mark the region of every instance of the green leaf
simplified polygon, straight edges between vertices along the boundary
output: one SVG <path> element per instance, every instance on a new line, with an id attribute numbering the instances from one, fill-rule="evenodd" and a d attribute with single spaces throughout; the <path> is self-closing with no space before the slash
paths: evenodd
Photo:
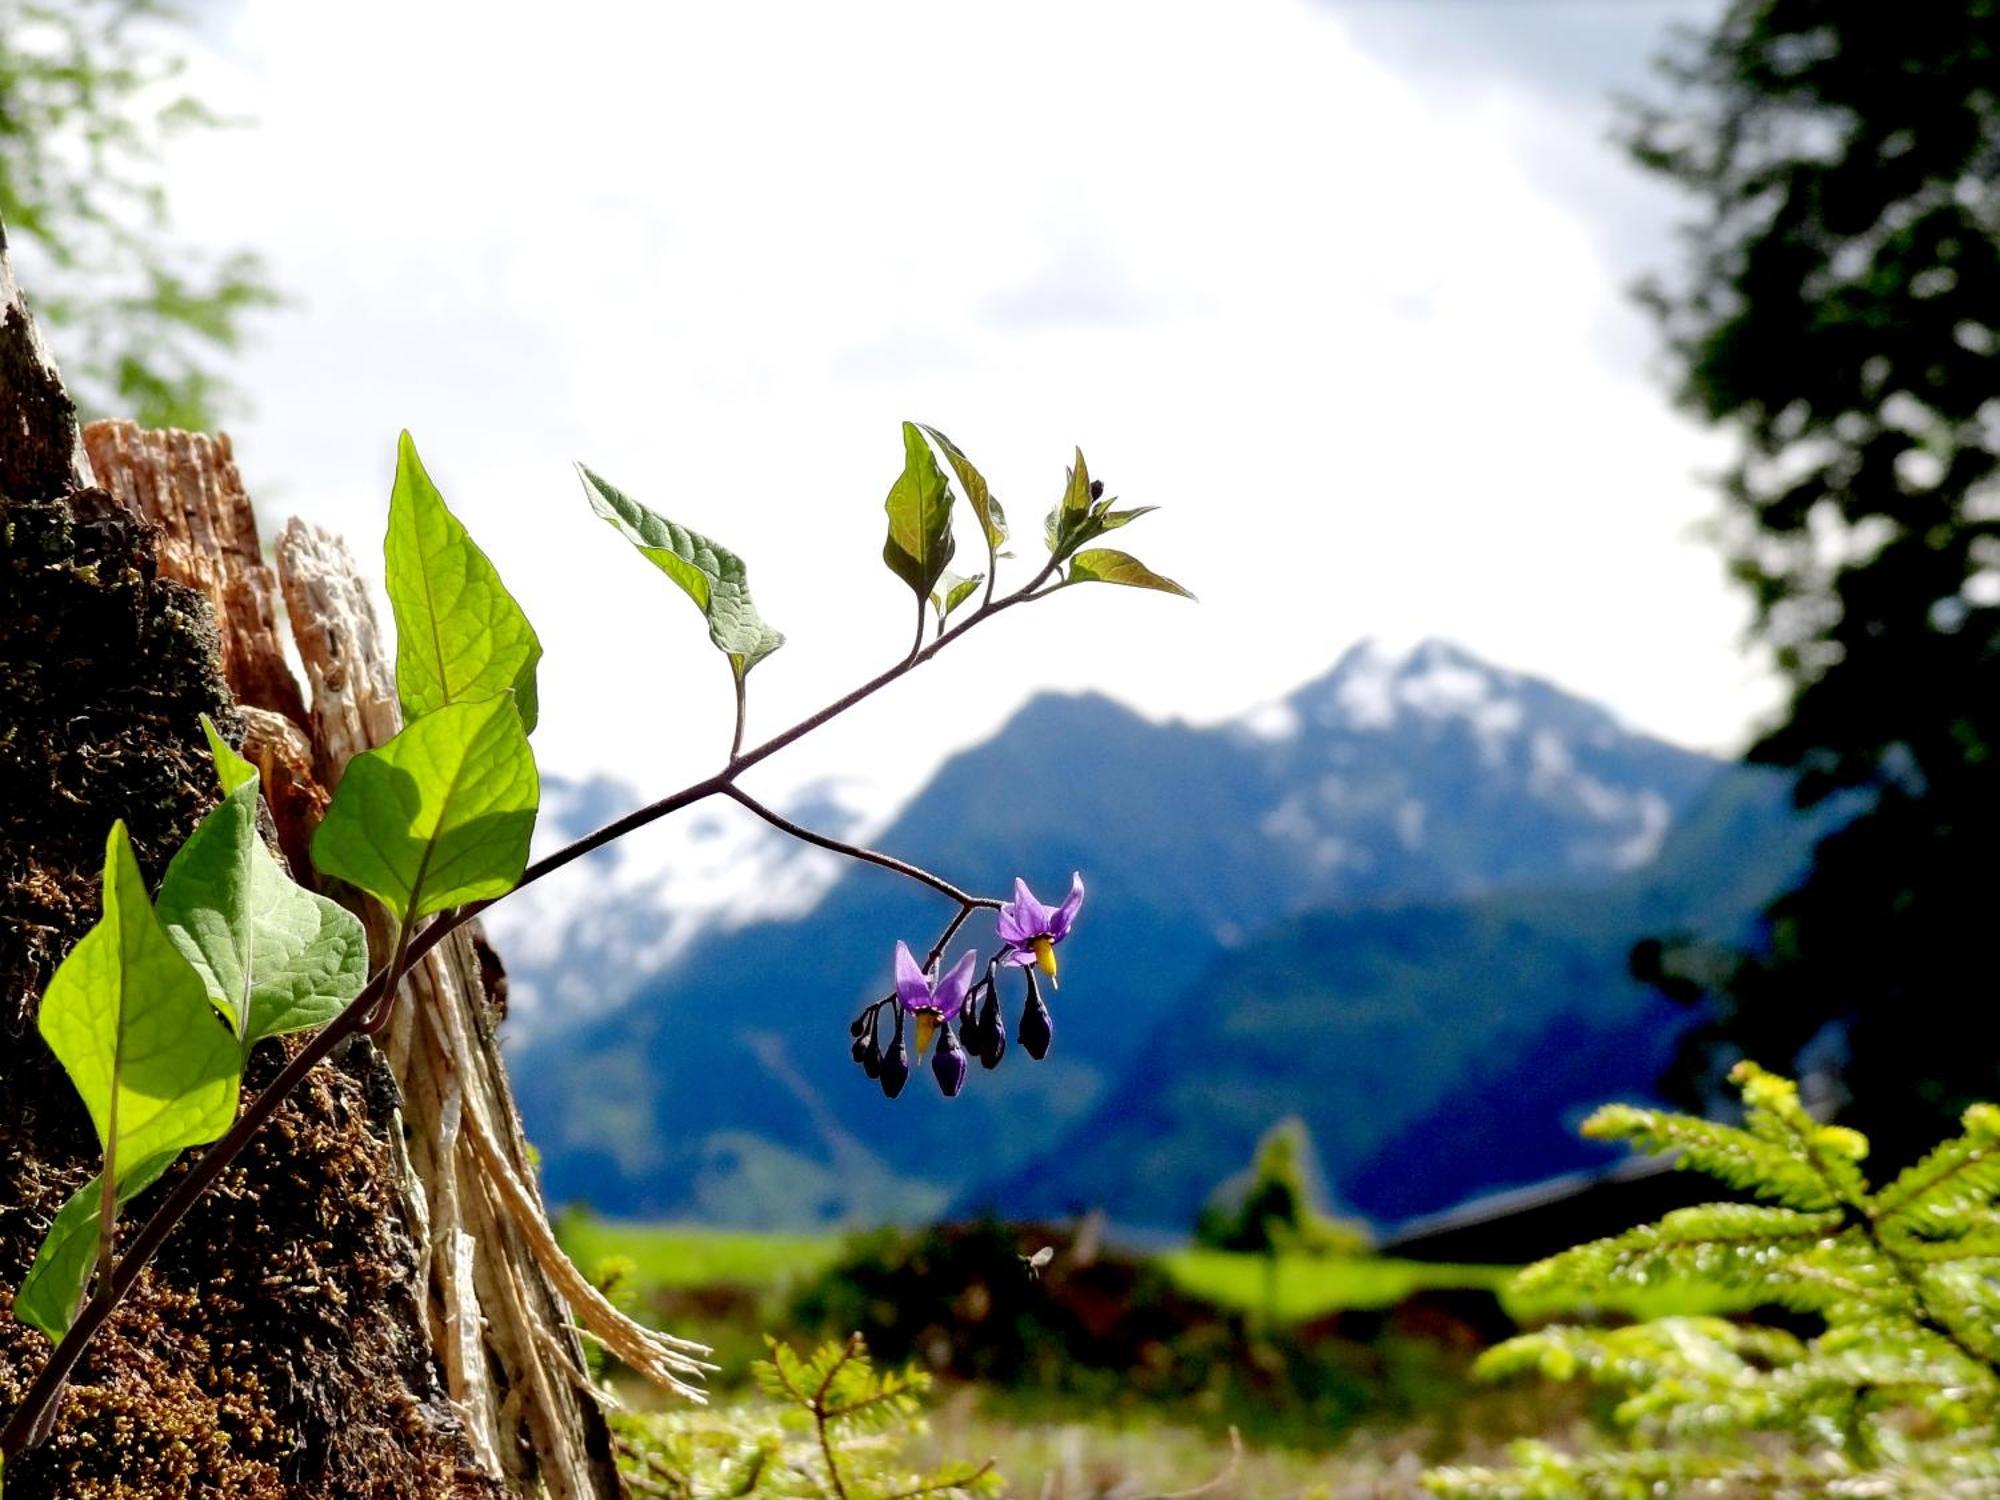
<path id="1" fill-rule="evenodd" d="M 294 884 L 267 847 L 258 830 L 259 773 L 213 738 L 225 787 L 233 777 L 232 760 L 248 772 L 209 813 L 170 863 L 159 894 L 158 914 L 168 934 L 205 983 L 211 1000 L 230 1022 L 246 1051 L 264 1038 L 326 1024 L 360 993 L 367 980 L 366 938 L 361 923 L 336 902 Z"/>
<path id="2" fill-rule="evenodd" d="M 712 642 L 727 655 L 738 678 L 785 643 L 785 636 L 762 622 L 748 591 L 745 564 L 738 556 L 718 544 L 648 510 L 583 465 L 578 466 L 590 507 L 690 596 L 706 617 Z"/>
<path id="3" fill-rule="evenodd" d="M 942 448 L 962 486 L 979 522 L 990 551 L 996 555 L 1008 536 L 1006 519 L 1002 507 L 992 495 L 985 479 L 959 448 L 945 434 L 935 427 L 926 426 L 922 429 Z"/>
<path id="4" fill-rule="evenodd" d="M 414 721 L 448 705 L 486 700 L 511 691 L 524 729 L 532 731 L 537 715 L 535 669 L 542 650 L 533 628 L 483 552 L 447 507 L 424 469 L 409 432 L 401 433 L 386 545 L 386 585 L 397 627 L 397 686 L 406 719 Z"/>
<path id="5" fill-rule="evenodd" d="M 160 926 L 122 821 L 114 825 L 107 841 L 102 916 L 58 967 L 43 996 L 38 1018 L 39 1032 L 63 1065 L 90 1114 L 104 1157 L 104 1170 L 113 1182 L 124 1183 L 142 1162 L 218 1138 L 235 1117 L 241 1056 L 237 1043 L 215 1017 L 203 981 Z"/>
<path id="6" fill-rule="evenodd" d="M 230 746 L 207 715 L 202 713 L 199 720 L 209 745 L 223 793 L 227 796 L 246 782 L 257 779 L 259 775 L 257 768 Z"/>
<path id="7" fill-rule="evenodd" d="M 904 469 L 884 500 L 889 523 L 883 554 L 885 563 L 923 599 L 928 598 L 953 555 L 955 546 L 951 528 L 951 497 L 948 484 L 920 430 L 915 424 L 905 422 L 902 427 L 905 455 Z"/>
<path id="8" fill-rule="evenodd" d="M 1059 513 L 1064 520 L 1072 524 L 1088 512 L 1092 503 L 1091 479 L 1084 456 L 1079 446 L 1075 451 L 1074 465 L 1067 471 L 1065 491 Z"/>
<path id="9" fill-rule="evenodd" d="M 317 868 L 374 895 L 400 923 L 467 902 L 496 898 L 515 886 L 525 866 L 540 787 L 534 758 L 511 696 L 441 708 L 414 722 L 383 746 L 351 760 L 311 846 Z"/>
<path id="10" fill-rule="evenodd" d="M 940 630 L 952 613 L 974 593 L 984 581 L 984 573 L 961 577 L 947 570 L 940 578 L 937 590 L 931 595 L 931 604 L 936 612 Z"/>
<path id="11" fill-rule="evenodd" d="M 1069 582 L 1094 581 L 1155 590 L 1191 599 L 1195 597 L 1190 591 L 1172 580 L 1154 572 L 1126 553 L 1112 549 L 1100 548 L 1077 553 L 1071 560 L 1069 566 Z"/>
<path id="12" fill-rule="evenodd" d="M 1093 535 L 1118 529 L 1143 516 L 1158 510 L 1156 506 L 1140 506 L 1121 511 L 1110 510 L 1108 501 L 1100 505 L 1091 518 L 1095 523 Z"/>
<path id="13" fill-rule="evenodd" d="M 98 1230 L 102 1201 L 102 1177 L 99 1173 L 76 1191 L 57 1214 L 13 1300 L 13 1316 L 58 1342 L 69 1329 L 81 1307 L 98 1248 Z M 125 1171 L 116 1191 L 120 1208 L 157 1180 L 179 1155 L 175 1150 L 147 1158 Z"/>

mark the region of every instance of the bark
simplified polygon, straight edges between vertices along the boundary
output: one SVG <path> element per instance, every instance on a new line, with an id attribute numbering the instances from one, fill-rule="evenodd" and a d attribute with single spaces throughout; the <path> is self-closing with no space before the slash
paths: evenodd
<path id="1" fill-rule="evenodd" d="M 53 1440 L 8 1467 L 9 1500 L 99 1496 L 608 1496 L 618 1493 L 609 1444 L 566 1305 L 666 1374 L 690 1366 L 683 1350 L 601 1316 L 547 1233 L 493 1031 L 504 983 L 497 960 L 469 930 L 442 944 L 406 986 L 383 1050 L 360 1040 L 315 1073 L 184 1223 L 86 1357 L 63 1402 Z M 367 597 L 337 541 L 294 527 L 287 537 L 287 602 L 311 703 L 285 663 L 278 594 L 227 439 L 98 423 L 80 440 L 73 411 L 13 289 L 0 245 L 0 817 L 0 1413 L 19 1398 L 48 1344 L 3 1312 L 53 1211 L 95 1168 L 95 1141 L 79 1102 L 33 1029 L 34 1002 L 59 958 L 95 918 L 104 832 L 123 816 L 151 879 L 215 798 L 197 715 L 206 711 L 264 772 L 269 834 L 304 879 L 307 841 L 348 757 L 395 732 L 394 687 Z M 280 1043 L 253 1058 L 248 1091 L 282 1065 Z M 165 1187 L 134 1204 L 136 1223 Z"/>

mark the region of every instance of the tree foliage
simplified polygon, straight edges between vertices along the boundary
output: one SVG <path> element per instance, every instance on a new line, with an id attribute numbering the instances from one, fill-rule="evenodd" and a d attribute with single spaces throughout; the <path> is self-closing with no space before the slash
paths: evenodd
<path id="1" fill-rule="evenodd" d="M 762 1495 L 820 1500 L 914 1500 L 925 1495 L 971 1500 L 1000 1494 L 1003 1484 L 990 1463 L 951 1462 L 929 1472 L 913 1471 L 902 1453 L 908 1439 L 921 1431 L 921 1397 L 930 1387 L 923 1370 L 876 1371 L 859 1334 L 801 1356 L 788 1345 L 770 1341 L 771 1358 L 753 1366 L 753 1375 L 767 1402 L 724 1413 L 691 1412 L 616 1419 L 622 1477 L 635 1495 L 673 1497 Z"/>
<path id="2" fill-rule="evenodd" d="M 1732 0 L 1714 27 L 1667 61 L 1674 97 L 1634 113 L 1630 143 L 1640 163 L 1683 188 L 1697 206 L 1680 275 L 1651 289 L 1690 409 L 1736 437 L 1717 534 L 1791 693 L 1785 720 L 1755 747 L 1755 758 L 1794 770 L 1802 804 L 1852 795 L 1861 814 L 1822 844 L 1809 877 L 1770 908 L 1768 952 L 1727 956 L 1642 946 L 1638 966 L 1674 993 L 1720 997 L 1719 1022 L 1697 1034 L 1681 1083 L 1711 1081 L 1732 1055 L 1794 1060 L 1818 1037 L 1844 1043 L 1863 1124 L 1887 1154 L 1902 1156 L 1939 1132 L 1966 1103 L 2000 1089 L 2000 1011 L 1961 1003 L 1967 982 L 1986 972 L 1981 938 L 1997 895 L 1992 856 L 2000 835 L 2000 420 L 2000 3 L 1990 0 L 1898 7 L 1805 0 Z M 1937 1049 L 1934 1024 L 1949 1014 L 1961 1044 Z"/>
<path id="3" fill-rule="evenodd" d="M 1522 1272 L 1520 1290 L 1586 1305 L 1619 1293 L 1673 1286 L 1745 1307 L 1770 1303 L 1793 1310 L 1798 1331 L 1719 1317 L 1665 1317 L 1614 1329 L 1557 1325 L 1500 1344 L 1481 1359 L 1480 1374 L 1588 1380 L 1613 1395 L 1612 1419 L 1627 1441 L 1578 1456 L 1538 1442 L 1518 1446 L 1516 1469 L 1441 1469 L 1427 1479 L 1435 1493 L 1466 1497 L 1636 1496 L 1693 1492 L 1781 1494 L 1992 1495 L 2000 1483 L 1993 1433 L 2000 1412 L 2000 1344 L 1994 1333 L 1992 1281 L 2000 1266 L 2000 1108 L 1982 1103 L 1967 1110 L 1961 1131 L 1877 1189 L 1861 1173 L 1869 1142 L 1854 1130 L 1815 1119 L 1791 1082 L 1745 1062 L 1733 1070 L 1746 1110 L 1740 1127 L 1619 1105 L 1599 1111 L 1585 1133 L 1680 1154 L 1679 1161 L 1764 1201 L 1717 1203 L 1670 1213 L 1657 1223 L 1561 1253 Z"/>
<path id="4" fill-rule="evenodd" d="M 36 289 L 37 315 L 54 331 L 72 394 L 90 414 L 129 416 L 147 425 L 208 429 L 236 402 L 215 361 L 240 346 L 247 316 L 278 301 L 259 259 L 245 251 L 214 255 L 175 240 L 162 166 L 163 150 L 176 135 L 225 123 L 180 87 L 188 12 L 164 0 L 0 0 L 0 227 Z"/>
<path id="5" fill-rule="evenodd" d="M 1325 1196 L 1309 1132 L 1303 1121 L 1293 1115 L 1277 1122 L 1259 1141 L 1250 1167 L 1221 1184 L 1198 1218 L 1194 1234 L 1197 1242 L 1214 1249 L 1274 1256 L 1285 1254 L 1355 1254 L 1369 1249 L 1368 1233 L 1362 1226 L 1335 1218 L 1323 1208 Z"/>

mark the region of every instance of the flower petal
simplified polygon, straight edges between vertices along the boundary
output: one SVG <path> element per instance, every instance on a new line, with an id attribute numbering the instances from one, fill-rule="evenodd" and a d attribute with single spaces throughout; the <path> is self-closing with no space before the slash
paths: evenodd
<path id="1" fill-rule="evenodd" d="M 1083 902 L 1085 891 L 1080 872 L 1073 872 L 1072 886 L 1069 894 L 1061 906 L 1051 916 L 1049 934 L 1052 939 L 1059 941 L 1067 936 Z"/>
<path id="2" fill-rule="evenodd" d="M 1021 878 L 1017 877 L 1013 902 L 1003 905 L 995 926 L 1003 941 L 1013 943 L 1030 941 L 1034 937 L 1047 934 L 1053 910 L 1041 902 Z"/>
<path id="3" fill-rule="evenodd" d="M 902 1009 L 908 1011 L 932 1005 L 932 990 L 928 980 L 904 941 L 897 940 L 895 954 L 895 976 L 896 990 Z"/>
<path id="4" fill-rule="evenodd" d="M 942 1019 L 948 1021 L 957 1015 L 971 986 L 977 960 L 976 951 L 968 950 L 938 984 L 935 991 L 935 1005 Z"/>
<path id="5" fill-rule="evenodd" d="M 1019 967 L 1032 967 L 1037 961 L 1037 955 L 1028 947 L 1011 947 L 1002 954 L 998 962 L 1003 965 L 1009 965 Z"/>

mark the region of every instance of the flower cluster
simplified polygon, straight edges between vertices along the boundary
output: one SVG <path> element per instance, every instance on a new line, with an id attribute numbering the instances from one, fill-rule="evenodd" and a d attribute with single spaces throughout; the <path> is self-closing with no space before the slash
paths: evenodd
<path id="1" fill-rule="evenodd" d="M 998 905 L 995 926 L 1002 947 L 981 967 L 976 950 L 966 950 L 948 970 L 939 971 L 942 941 L 927 967 L 919 963 L 905 942 L 897 941 L 894 959 L 895 993 L 866 1007 L 851 1024 L 852 1057 L 890 1099 L 899 1096 L 912 1072 L 911 1043 L 919 1066 L 929 1054 L 931 1070 L 944 1096 L 953 1097 L 963 1088 L 972 1056 L 987 1070 L 997 1068 L 1009 1047 L 999 993 L 998 972 L 1010 967 L 1021 970 L 1027 990 L 1015 1034 L 1022 1048 L 1037 1061 L 1046 1056 L 1053 1039 L 1053 1022 L 1036 976 L 1039 971 L 1055 986 L 1058 970 L 1055 948 L 1070 934 L 1085 894 L 1081 875 L 1075 874 L 1069 894 L 1058 907 L 1041 903 L 1022 879 L 1016 881 L 1013 900 Z"/>

